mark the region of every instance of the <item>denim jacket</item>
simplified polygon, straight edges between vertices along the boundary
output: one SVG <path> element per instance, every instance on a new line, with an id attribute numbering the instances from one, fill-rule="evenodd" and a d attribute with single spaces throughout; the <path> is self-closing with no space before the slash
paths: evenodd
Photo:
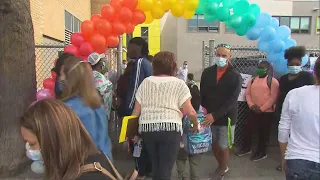
<path id="1" fill-rule="evenodd" d="M 108 134 L 108 125 L 107 116 L 102 106 L 96 109 L 93 109 L 85 105 L 80 97 L 75 96 L 66 100 L 65 103 L 75 112 L 90 135 L 92 139 L 98 148 L 99 149 L 103 151 L 109 158 L 110 159 L 112 159 L 111 148 L 112 144 L 110 138 Z"/>

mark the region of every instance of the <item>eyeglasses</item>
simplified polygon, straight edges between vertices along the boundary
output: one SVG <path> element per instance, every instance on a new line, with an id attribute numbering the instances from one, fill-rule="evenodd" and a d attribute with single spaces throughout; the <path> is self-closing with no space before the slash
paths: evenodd
<path id="1" fill-rule="evenodd" d="M 218 43 L 217 48 L 221 47 L 226 48 L 230 50 L 231 48 L 232 47 L 228 44 L 225 44 L 221 43 L 223 44 L 219 44 Z"/>

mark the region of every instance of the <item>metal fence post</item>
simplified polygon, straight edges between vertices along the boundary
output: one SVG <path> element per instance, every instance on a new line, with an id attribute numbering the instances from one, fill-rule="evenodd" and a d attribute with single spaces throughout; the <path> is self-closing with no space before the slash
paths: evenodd
<path id="1" fill-rule="evenodd" d="M 205 41 L 202 41 L 202 70 L 203 72 L 206 67 L 206 63 L 205 60 L 206 62 L 205 55 L 206 55 L 205 52 Z"/>
<path id="2" fill-rule="evenodd" d="M 215 64 L 214 59 L 215 54 L 214 56 L 215 53 L 215 40 L 213 39 L 214 40 L 209 40 L 209 66 L 211 66 Z"/>
<path id="3" fill-rule="evenodd" d="M 123 60 L 122 55 L 123 52 L 122 47 L 122 36 L 123 35 L 119 36 L 119 43 L 117 49 L 117 79 L 119 78 L 122 73 L 122 67 L 121 69 L 122 62 L 122 58 Z"/>

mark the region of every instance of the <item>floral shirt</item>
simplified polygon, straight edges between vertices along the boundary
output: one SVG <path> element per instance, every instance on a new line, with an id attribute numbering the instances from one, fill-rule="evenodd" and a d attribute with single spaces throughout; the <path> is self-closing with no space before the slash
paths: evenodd
<path id="1" fill-rule="evenodd" d="M 104 75 L 97 71 L 93 71 L 93 75 L 95 83 L 96 88 L 101 96 L 103 97 L 104 104 L 104 108 L 108 116 L 109 116 L 111 111 L 113 92 L 112 94 L 113 86 L 112 82 L 107 79 Z"/>

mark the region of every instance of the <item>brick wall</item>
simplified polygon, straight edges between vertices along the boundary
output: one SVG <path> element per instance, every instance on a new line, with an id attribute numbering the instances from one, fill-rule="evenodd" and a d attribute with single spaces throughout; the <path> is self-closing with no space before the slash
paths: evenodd
<path id="1" fill-rule="evenodd" d="M 109 4 L 110 0 L 91 0 L 91 10 L 92 14 L 100 14 L 102 6 L 107 5 L 105 4 Z"/>
<path id="2" fill-rule="evenodd" d="M 40 43 L 41 43 L 42 39 L 43 29 L 44 29 L 43 22 L 44 15 L 43 14 L 43 1 L 41 0 L 30 0 L 30 6 L 32 19 L 34 27 L 35 44 Z"/>

